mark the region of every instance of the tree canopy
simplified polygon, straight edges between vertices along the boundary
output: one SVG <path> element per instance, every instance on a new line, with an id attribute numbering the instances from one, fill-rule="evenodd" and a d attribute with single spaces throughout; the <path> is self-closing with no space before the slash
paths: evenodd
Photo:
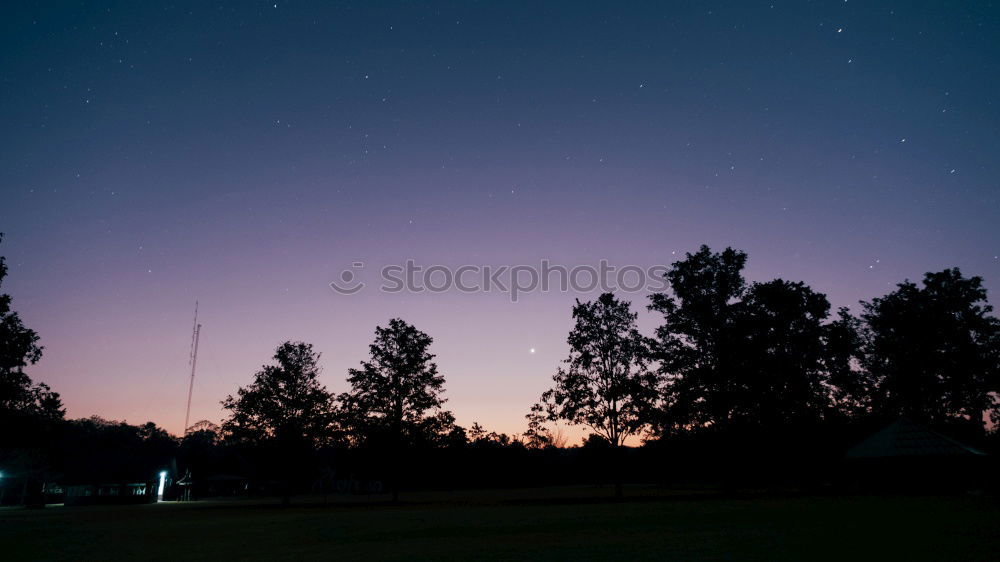
<path id="1" fill-rule="evenodd" d="M 25 371 L 26 367 L 35 363 L 42 357 L 43 347 L 38 344 L 39 336 L 35 331 L 25 326 L 17 313 L 12 308 L 12 297 L 4 292 L 0 297 L 0 416 L 25 415 L 50 419 L 62 419 L 64 412 L 60 396 L 44 383 L 34 383 Z M 8 272 L 5 258 L 0 255 L 0 288 Z M 0 243 L 4 236 L 0 232 Z"/>
<path id="2" fill-rule="evenodd" d="M 560 368 L 553 377 L 554 387 L 543 394 L 542 398 L 551 419 L 562 419 L 572 424 L 585 425 L 603 437 L 614 447 L 622 445 L 627 438 L 642 431 L 648 425 L 647 416 L 656 397 L 656 376 L 647 369 L 649 355 L 647 341 L 639 332 L 636 325 L 637 314 L 632 312 L 628 302 L 616 299 L 612 293 L 604 293 L 592 302 L 577 302 L 573 309 L 574 326 L 567 339 L 570 349 L 569 357 L 565 360 L 566 368 Z"/>
<path id="3" fill-rule="evenodd" d="M 348 379 L 351 389 L 340 396 L 343 421 L 358 442 L 389 451 L 392 456 L 387 460 L 391 464 L 393 501 L 399 500 L 399 471 L 404 446 L 418 444 L 438 444 L 459 437 L 452 413 L 441 409 L 446 399 L 442 397 L 445 379 L 439 373 L 429 349 L 433 341 L 431 337 L 401 319 L 395 318 L 385 327 L 376 327 L 374 341 L 369 347 L 370 359 L 361 363 L 361 368 L 349 370 Z"/>
<path id="4" fill-rule="evenodd" d="M 318 353 L 314 352 L 311 344 L 300 342 L 285 342 L 278 347 L 273 357 L 275 364 L 263 366 L 249 386 L 239 388 L 235 397 L 230 395 L 222 403 L 223 408 L 230 411 L 230 418 L 223 423 L 222 429 L 230 439 L 260 443 L 270 441 L 287 445 L 317 446 L 328 443 L 335 436 L 335 417 L 332 396 L 319 381 Z"/>
<path id="5" fill-rule="evenodd" d="M 349 370 L 348 379 L 351 389 L 340 396 L 345 423 L 354 430 L 355 435 L 370 441 L 388 440 L 394 445 L 425 442 L 445 437 L 452 429 L 454 418 L 450 412 L 440 410 L 446 399 L 442 396 L 445 379 L 439 373 L 429 349 L 433 341 L 431 337 L 401 319 L 391 319 L 386 327 L 376 327 L 374 342 L 369 346 L 370 358 L 361 362 L 361 368 Z"/>
<path id="6" fill-rule="evenodd" d="M 670 405 L 651 420 L 661 436 L 700 428 L 724 432 L 731 430 L 777 430 L 820 421 L 831 409 L 832 382 L 857 380 L 852 377 L 856 345 L 856 320 L 844 309 L 836 320 L 829 321 L 830 305 L 826 297 L 802 283 L 778 279 L 748 284 L 742 275 L 747 254 L 728 248 L 717 254 L 704 245 L 697 251 L 674 263 L 665 275 L 671 292 L 652 295 L 649 309 L 663 314 L 663 324 L 657 328 L 653 356 L 666 383 L 664 402 Z"/>
<path id="7" fill-rule="evenodd" d="M 657 342 L 653 355 L 666 382 L 670 406 L 656 421 L 661 434 L 680 428 L 724 426 L 730 423 L 736 413 L 740 382 L 740 335 L 738 326 L 739 302 L 747 288 L 742 273 L 747 257 L 745 253 L 728 248 L 720 253 L 713 253 L 708 246 L 702 246 L 697 252 L 673 264 L 665 276 L 672 292 L 652 294 L 649 309 L 663 314 L 664 323 L 655 330 Z"/>
<path id="8" fill-rule="evenodd" d="M 926 274 L 920 286 L 907 280 L 899 284 L 895 291 L 864 304 L 861 316 L 860 377 L 865 384 L 859 391 L 870 391 L 871 410 L 882 416 L 905 416 L 931 423 L 967 423 L 982 430 L 984 412 L 988 412 L 996 422 L 1000 422 L 1000 403 L 997 398 L 1000 387 L 1000 321 L 993 315 L 981 277 L 964 277 L 958 268 Z"/>
<path id="9" fill-rule="evenodd" d="M 739 304 L 736 323 L 740 334 L 739 361 L 740 380 L 737 386 L 738 397 L 734 402 L 735 415 L 744 423 L 770 429 L 807 422 L 815 423 L 821 418 L 828 401 L 826 362 L 826 330 L 823 323 L 829 315 L 829 304 L 825 296 L 815 292 L 801 282 L 790 282 L 778 279 L 768 282 L 751 284 Z"/>

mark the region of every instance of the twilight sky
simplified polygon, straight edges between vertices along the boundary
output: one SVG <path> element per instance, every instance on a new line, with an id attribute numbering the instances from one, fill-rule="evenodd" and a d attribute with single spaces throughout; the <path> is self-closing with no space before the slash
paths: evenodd
<path id="1" fill-rule="evenodd" d="M 365 358 L 374 327 L 398 315 L 430 334 L 457 422 L 508 432 L 524 431 L 523 417 L 565 355 L 571 304 L 593 293 L 533 293 L 513 304 L 505 293 L 384 294 L 377 289 L 379 268 L 411 259 L 422 265 L 598 264 L 666 265 L 705 243 L 749 252 L 748 278 L 803 280 L 841 306 L 883 294 L 899 281 L 953 265 L 983 277 L 997 301 L 1000 279 L 1000 7 L 986 2 L 767 1 L 622 3 L 606 2 L 305 3 L 281 2 L 74 2 L 7 5 L 0 23 L 0 222 L 11 273 L 4 286 L 25 322 L 40 333 L 46 354 L 28 373 L 62 393 L 69 415 L 156 422 L 173 432 L 182 432 L 193 305 L 199 299 L 203 329 L 191 419 L 221 420 L 219 401 L 245 383 L 285 339 L 307 340 L 323 353 L 324 383 L 344 391 L 346 370 Z M 356 295 L 339 295 L 327 286 L 355 261 L 366 262 L 359 278 L 371 285 Z M 638 293 L 631 295 L 647 333 L 657 322 Z"/>

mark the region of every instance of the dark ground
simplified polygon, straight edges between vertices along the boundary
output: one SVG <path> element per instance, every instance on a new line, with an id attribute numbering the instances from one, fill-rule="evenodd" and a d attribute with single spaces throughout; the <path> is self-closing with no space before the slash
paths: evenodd
<path id="1" fill-rule="evenodd" d="M 633 488 L 624 502 L 607 501 L 609 490 L 592 488 L 549 488 L 536 490 L 410 493 L 400 505 L 387 505 L 370 498 L 334 498 L 326 505 L 321 497 L 298 498 L 286 509 L 269 500 L 215 501 L 112 507 L 49 507 L 43 510 L 0 509 L 0 558 L 7 560 L 48 559 L 87 560 L 149 559 L 166 560 L 213 559 L 408 559 L 417 558 L 504 559 L 758 559 L 762 560 L 851 559 L 995 560 L 1000 546 L 1000 502 L 994 499 L 969 497 L 791 497 L 725 498 L 707 494 L 699 496 Z"/>

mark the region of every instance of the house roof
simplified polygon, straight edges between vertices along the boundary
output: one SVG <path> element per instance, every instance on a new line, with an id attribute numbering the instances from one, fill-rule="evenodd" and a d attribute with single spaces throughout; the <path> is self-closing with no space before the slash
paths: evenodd
<path id="1" fill-rule="evenodd" d="M 865 458 L 907 457 L 918 456 L 981 456 L 985 453 L 910 420 L 901 417 L 883 429 L 857 444 L 847 452 L 846 457 L 856 459 Z"/>

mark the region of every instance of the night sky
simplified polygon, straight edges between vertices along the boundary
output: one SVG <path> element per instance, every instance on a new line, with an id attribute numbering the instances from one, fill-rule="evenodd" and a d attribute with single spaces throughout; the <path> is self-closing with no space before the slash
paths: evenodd
<path id="1" fill-rule="evenodd" d="M 984 278 L 996 301 L 1000 285 L 1000 9 L 985 2 L 743 2 L 586 3 L 433 3 L 231 2 L 14 3 L 5 7 L 0 23 L 0 226 L 11 272 L 4 286 L 27 325 L 39 331 L 46 355 L 28 374 L 61 392 L 70 415 L 155 422 L 176 433 L 182 431 L 193 306 L 200 300 L 203 329 L 191 419 L 221 420 L 219 401 L 245 383 L 286 339 L 309 341 L 323 354 L 323 382 L 336 391 L 346 390 L 345 371 L 366 357 L 375 326 L 399 315 L 431 335 L 457 423 L 521 433 L 525 415 L 565 356 L 572 302 L 598 293 L 534 293 L 513 304 L 505 293 L 383 294 L 372 286 L 353 296 L 338 295 L 327 286 L 355 261 L 365 262 L 362 279 L 376 284 L 380 267 L 413 259 L 424 265 L 597 264 L 667 265 L 703 244 L 747 250 L 749 279 L 798 279 L 827 294 L 835 308 L 886 293 L 896 282 L 955 265 Z M 647 334 L 657 322 L 638 292 L 631 296 Z"/>

